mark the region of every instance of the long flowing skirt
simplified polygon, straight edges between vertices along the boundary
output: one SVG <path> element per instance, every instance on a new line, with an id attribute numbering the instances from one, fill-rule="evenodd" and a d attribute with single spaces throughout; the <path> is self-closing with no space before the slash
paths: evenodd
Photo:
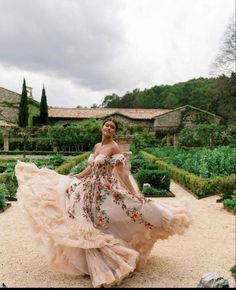
<path id="1" fill-rule="evenodd" d="M 33 237 L 43 253 L 48 259 L 49 270 L 58 271 L 72 275 L 90 275 L 93 287 L 110 286 L 118 283 L 136 269 L 144 266 L 154 244 L 159 239 L 165 239 L 174 234 L 183 234 L 192 222 L 191 214 L 183 204 L 175 200 L 162 202 L 146 199 L 142 202 L 126 194 L 122 187 L 115 186 L 119 196 L 123 196 L 121 200 L 112 192 L 107 191 L 106 198 L 98 207 L 97 200 L 85 198 L 84 192 L 89 190 L 87 183 L 68 176 L 59 174 L 52 170 L 44 168 L 39 169 L 35 164 L 18 161 L 15 170 L 18 182 L 17 197 L 30 223 Z"/>

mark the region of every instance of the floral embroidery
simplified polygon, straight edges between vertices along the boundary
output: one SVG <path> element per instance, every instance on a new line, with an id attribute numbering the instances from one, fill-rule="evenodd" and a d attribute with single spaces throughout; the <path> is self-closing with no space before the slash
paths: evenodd
<path id="1" fill-rule="evenodd" d="M 88 160 L 89 163 L 92 167 L 92 171 L 90 175 L 85 178 L 72 182 L 66 192 L 67 198 L 72 200 L 72 206 L 69 207 L 68 212 L 68 216 L 71 218 L 75 218 L 76 214 L 76 210 L 78 203 L 82 202 L 82 216 L 93 223 L 96 226 L 107 228 L 110 222 L 110 219 L 106 211 L 102 206 L 105 200 L 110 197 L 114 204 L 120 207 L 131 220 L 140 224 L 144 224 L 148 228 L 152 228 L 152 225 L 146 222 L 141 214 L 136 207 L 128 207 L 127 203 L 130 198 L 130 193 L 125 189 L 121 187 L 117 179 L 112 174 L 113 169 L 118 162 L 125 164 L 126 160 L 123 154 L 115 154 L 110 158 L 103 154 L 100 154 L 94 158 L 93 154 L 91 154 Z M 145 197 L 143 202 L 146 202 Z M 133 195 L 132 198 L 136 198 Z"/>
<path id="2" fill-rule="evenodd" d="M 130 217 L 132 221 L 137 222 L 140 224 L 144 223 L 145 227 L 149 227 L 147 228 L 152 229 L 153 227 L 152 225 L 144 220 L 142 213 L 141 213 L 136 209 L 138 208 L 132 207 L 134 208 L 130 208 L 126 210 L 126 214 Z"/>

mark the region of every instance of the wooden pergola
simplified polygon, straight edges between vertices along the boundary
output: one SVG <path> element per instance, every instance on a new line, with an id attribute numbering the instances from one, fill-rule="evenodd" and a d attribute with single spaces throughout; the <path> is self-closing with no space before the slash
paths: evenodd
<path id="1" fill-rule="evenodd" d="M 0 128 L 3 128 L 3 132 L 4 146 L 3 150 L 5 151 L 9 151 L 9 142 L 10 130 L 13 128 L 19 127 L 16 124 L 10 123 L 6 121 L 2 120 L 0 120 Z"/>

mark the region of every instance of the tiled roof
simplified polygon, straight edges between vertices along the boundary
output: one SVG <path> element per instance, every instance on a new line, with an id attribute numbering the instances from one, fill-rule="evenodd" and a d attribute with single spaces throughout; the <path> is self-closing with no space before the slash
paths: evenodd
<path id="1" fill-rule="evenodd" d="M 172 110 L 162 109 L 139 109 L 117 108 L 91 108 L 87 109 L 81 108 L 65 108 L 49 107 L 48 109 L 48 113 L 49 117 L 56 118 L 91 118 L 102 118 L 107 117 L 114 114 L 120 114 L 132 119 L 151 119 L 155 117 L 163 114 Z"/>

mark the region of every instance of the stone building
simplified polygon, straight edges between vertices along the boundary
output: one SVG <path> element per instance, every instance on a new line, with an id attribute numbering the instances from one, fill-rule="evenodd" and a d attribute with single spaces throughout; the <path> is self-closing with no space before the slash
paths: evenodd
<path id="1" fill-rule="evenodd" d="M 18 121 L 19 103 L 20 105 L 21 94 L 12 91 L 4 88 L 0 87 L 0 120 L 17 125 Z M 29 110 L 29 125 L 32 126 L 33 124 L 33 116 L 39 114 L 39 102 L 35 101 L 32 94 L 32 89 L 31 87 L 27 87 L 28 96 Z"/>
<path id="2" fill-rule="evenodd" d="M 220 124 L 221 119 L 222 118 L 218 116 L 211 113 L 189 105 L 185 105 L 185 106 L 180 107 L 169 111 L 163 114 L 154 117 L 153 127 L 154 131 L 164 132 L 169 133 L 175 133 L 179 131 L 184 128 L 189 127 L 195 124 L 205 123 L 208 124 Z"/>
<path id="3" fill-rule="evenodd" d="M 91 119 L 105 119 L 110 117 L 113 118 L 122 124 L 139 126 L 147 129 L 153 130 L 153 122 L 155 117 L 160 116 L 170 111 L 166 109 L 140 109 L 118 108 L 92 108 L 88 109 L 82 108 L 62 108 L 50 107 L 48 110 L 49 124 L 53 125 L 58 124 L 77 124 L 84 120 Z M 34 120 L 36 124 L 39 121 L 38 116 L 34 116 Z"/>
<path id="4" fill-rule="evenodd" d="M 21 98 L 20 94 L 4 88 L 0 87 L 0 127 L 2 132 L 3 138 L 3 147 L 4 151 L 8 151 L 9 149 L 9 145 L 10 131 L 18 126 L 19 111 L 19 107 Z M 32 89 L 31 87 L 27 87 L 28 98 L 29 110 L 29 117 L 28 122 L 31 127 L 33 124 L 33 116 L 39 113 L 39 104 L 35 99 L 34 101 L 32 93 Z"/>
<path id="5" fill-rule="evenodd" d="M 176 145 L 178 142 L 178 133 L 181 129 L 192 126 L 196 124 L 220 124 L 222 118 L 218 116 L 211 113 L 189 105 L 187 105 L 172 110 L 161 115 L 155 117 L 153 124 L 153 130 L 162 134 L 162 135 L 166 135 L 167 139 L 167 145 Z"/>

